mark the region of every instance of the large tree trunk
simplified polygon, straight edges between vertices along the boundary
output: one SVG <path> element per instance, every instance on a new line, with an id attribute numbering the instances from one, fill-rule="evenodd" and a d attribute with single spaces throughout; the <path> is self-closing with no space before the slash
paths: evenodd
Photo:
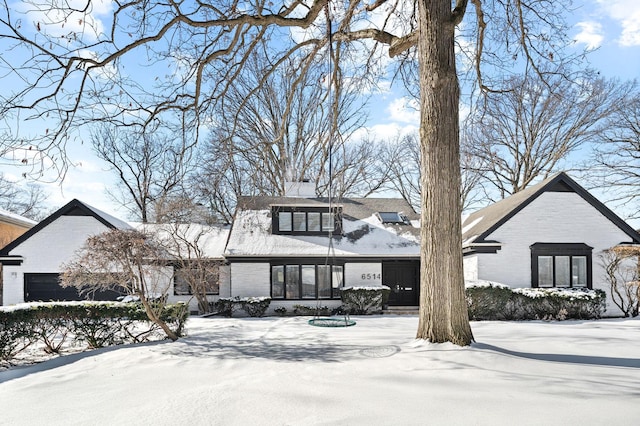
<path id="1" fill-rule="evenodd" d="M 421 190 L 422 194 L 421 235 L 421 281 L 420 314 L 417 338 L 435 342 L 452 342 L 458 345 L 469 345 L 473 340 L 464 293 L 464 282 L 462 260 L 460 188 L 461 182 L 459 163 L 459 88 L 455 65 L 454 38 L 455 25 L 453 19 L 450 0 L 419 0 L 419 48 L 421 108 L 420 137 L 422 160 Z"/>

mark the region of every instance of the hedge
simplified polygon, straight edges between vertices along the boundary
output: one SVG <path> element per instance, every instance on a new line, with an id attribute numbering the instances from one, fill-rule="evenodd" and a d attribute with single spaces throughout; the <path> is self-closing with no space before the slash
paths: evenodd
<path id="1" fill-rule="evenodd" d="M 497 284 L 490 284 L 486 286 L 471 286 L 466 288 L 466 298 L 469 310 L 469 316 L 471 320 L 539 320 L 592 319 L 600 318 L 606 307 L 606 294 L 603 290 L 574 289 L 510 288 Z"/>
<path id="2" fill-rule="evenodd" d="M 386 286 L 372 286 L 370 287 L 345 287 L 341 289 L 342 308 L 349 313 L 358 315 L 369 314 L 382 311 L 383 306 L 386 305 L 390 292 L 390 288 Z"/>
<path id="3" fill-rule="evenodd" d="M 232 318 L 234 312 L 239 308 L 243 309 L 250 317 L 263 317 L 270 304 L 272 298 L 266 297 L 236 297 L 234 298 L 220 298 L 215 302 L 213 302 L 213 309 L 217 314 Z"/>
<path id="4" fill-rule="evenodd" d="M 70 340 L 84 344 L 91 348 L 146 341 L 153 335 L 160 331 L 159 327 L 148 319 L 143 306 L 139 303 L 101 302 L 51 302 L 47 303 L 28 304 L 16 307 L 0 309 L 0 361 L 8 362 L 19 353 L 34 344 L 42 345 L 46 353 L 59 353 L 64 343 Z M 161 317 L 178 335 L 182 335 L 189 311 L 184 303 L 164 306 Z"/>

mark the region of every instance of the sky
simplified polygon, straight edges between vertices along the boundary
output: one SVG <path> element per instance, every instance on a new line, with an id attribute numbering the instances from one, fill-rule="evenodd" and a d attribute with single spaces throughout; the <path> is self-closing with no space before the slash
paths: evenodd
<path id="1" fill-rule="evenodd" d="M 568 20 L 574 25 L 572 35 L 576 42 L 576 48 L 586 48 L 592 51 L 589 56 L 590 65 L 599 70 L 605 77 L 616 77 L 622 79 L 632 79 L 640 76 L 640 0 L 575 0 Z M 89 140 L 84 140 L 82 144 L 75 144 L 68 152 L 73 164 L 62 182 L 40 182 L 49 194 L 48 204 L 53 208 L 59 207 L 72 199 L 77 198 L 110 214 L 127 219 L 124 209 L 118 207 L 106 194 L 106 189 L 115 187 L 116 181 L 115 175 L 107 170 L 107 165 L 93 155 Z M 399 134 L 409 133 L 417 129 L 419 115 L 413 102 L 404 97 L 396 90 L 391 89 L 377 94 L 371 98 L 370 118 L 366 128 L 380 139 L 390 139 Z M 20 182 L 25 181 L 20 177 L 22 170 L 18 167 L 9 167 L 1 167 L 7 177 Z M 109 13 L 109 1 L 103 0 L 96 9 L 95 19 L 100 26 L 100 19 Z"/>
<path id="2" fill-rule="evenodd" d="M 593 321 L 470 322 L 476 343 L 464 348 L 448 343 L 435 345 L 415 338 L 418 316 L 382 316 L 352 317 L 357 325 L 343 328 L 324 328 L 307 325 L 309 317 L 227 318 L 190 318 L 186 325 L 188 336 L 175 342 L 161 341 L 66 354 L 42 363 L 0 371 L 0 403 L 3 423 L 17 426 L 39 424 L 72 426 L 89 424 L 112 425 L 299 425 L 480 425 L 599 425 L 636 426 L 640 417 L 640 319 L 612 319 Z"/>

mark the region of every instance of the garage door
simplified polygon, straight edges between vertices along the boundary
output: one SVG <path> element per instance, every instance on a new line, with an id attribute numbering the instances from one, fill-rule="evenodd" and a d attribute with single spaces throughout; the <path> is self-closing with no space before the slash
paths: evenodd
<path id="1" fill-rule="evenodd" d="M 60 275 L 53 273 L 32 273 L 24 275 L 25 291 L 25 302 L 40 301 L 73 301 L 84 300 L 89 298 L 93 300 L 116 300 L 121 293 L 113 291 L 105 291 L 97 292 L 89 297 L 81 297 L 76 288 L 72 287 L 61 287 L 58 281 Z"/>

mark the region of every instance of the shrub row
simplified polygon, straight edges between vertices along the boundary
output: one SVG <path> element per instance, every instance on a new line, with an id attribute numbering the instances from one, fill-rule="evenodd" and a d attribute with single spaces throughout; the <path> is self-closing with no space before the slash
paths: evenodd
<path id="1" fill-rule="evenodd" d="M 26 305 L 22 307 L 0 310 L 0 361 L 8 362 L 19 353 L 34 344 L 41 344 L 46 353 L 59 353 L 65 343 L 72 341 L 77 343 L 86 344 L 88 348 L 97 348 L 107 346 L 145 341 L 159 333 L 159 327 L 148 319 L 143 306 L 139 303 L 95 302 L 51 302 Z M 189 312 L 184 304 L 165 305 L 161 317 L 177 334 L 181 335 Z"/>
<path id="2" fill-rule="evenodd" d="M 466 287 L 466 298 L 469 310 L 469 317 L 473 320 L 536 320 L 593 319 L 600 318 L 605 309 L 606 294 L 603 290 L 519 288 L 513 289 L 504 286 L 491 284 L 487 286 Z"/>
<path id="3" fill-rule="evenodd" d="M 220 298 L 215 302 L 213 302 L 214 308 L 213 310 L 219 314 L 227 317 L 231 317 L 235 311 L 236 311 L 240 308 L 244 310 L 250 317 L 263 317 L 270 304 L 272 298 L 266 297 L 236 297 L 234 298 Z"/>

